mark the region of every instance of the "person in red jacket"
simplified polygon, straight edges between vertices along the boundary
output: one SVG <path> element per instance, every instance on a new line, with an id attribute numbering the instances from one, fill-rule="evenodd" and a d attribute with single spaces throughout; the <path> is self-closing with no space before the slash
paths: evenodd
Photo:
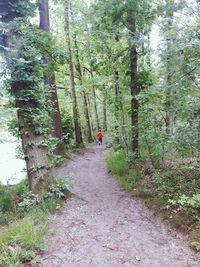
<path id="1" fill-rule="evenodd" d="M 97 135 L 99 143 L 99 145 L 102 145 L 102 141 L 103 135 L 100 129 Z"/>

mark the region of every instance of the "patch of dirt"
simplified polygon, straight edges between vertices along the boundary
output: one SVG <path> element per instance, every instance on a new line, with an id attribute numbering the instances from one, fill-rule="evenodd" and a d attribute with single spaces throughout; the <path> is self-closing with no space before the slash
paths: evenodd
<path id="1" fill-rule="evenodd" d="M 154 217 L 149 210 L 138 201 L 131 197 L 123 190 L 118 185 L 112 176 L 108 174 L 105 164 L 105 157 L 106 153 L 104 145 L 100 146 L 93 144 L 80 155 L 78 155 L 65 166 L 60 167 L 57 171 L 58 176 L 69 172 L 73 174 L 74 180 L 74 188 L 73 190 L 74 196 L 67 202 L 62 215 L 55 215 L 50 218 L 51 222 L 51 231 L 48 242 L 49 245 L 48 250 L 42 257 L 41 267 L 129 267 L 135 266 L 150 267 L 196 267 L 200 266 L 200 256 L 190 249 L 186 244 L 185 238 L 181 235 L 172 230 L 159 219 Z"/>

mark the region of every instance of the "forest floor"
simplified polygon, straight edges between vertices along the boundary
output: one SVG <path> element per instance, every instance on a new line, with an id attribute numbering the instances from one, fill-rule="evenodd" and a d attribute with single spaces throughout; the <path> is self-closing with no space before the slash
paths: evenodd
<path id="1" fill-rule="evenodd" d="M 193 251 L 187 246 L 185 237 L 173 230 L 158 218 L 153 215 L 139 200 L 133 198 L 121 188 L 119 186 L 114 178 L 110 175 L 106 169 L 105 157 L 106 153 L 105 145 L 101 146 L 94 144 L 84 150 L 66 165 L 64 165 L 57 169 L 58 176 L 68 173 L 72 173 L 74 186 L 73 191 L 73 196 L 67 202 L 61 214 L 55 214 L 50 217 L 50 234 L 48 238 L 48 249 L 43 255 L 41 259 L 40 267 L 104 267 L 127 267 L 131 266 L 156 267 L 193 267 L 200 266 L 200 256 Z"/>

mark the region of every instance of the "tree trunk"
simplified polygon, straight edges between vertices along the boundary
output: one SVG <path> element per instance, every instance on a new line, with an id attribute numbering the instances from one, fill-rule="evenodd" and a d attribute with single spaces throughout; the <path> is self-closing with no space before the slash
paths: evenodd
<path id="1" fill-rule="evenodd" d="M 167 17 L 166 18 L 167 22 L 166 33 L 166 37 L 165 35 L 167 49 L 166 54 L 167 52 L 166 69 L 167 73 L 166 78 L 166 85 L 167 83 L 166 90 L 166 117 L 165 121 L 166 125 L 166 133 L 169 135 L 171 135 L 173 131 L 173 127 L 174 121 L 173 115 L 172 96 L 173 95 L 172 88 L 173 84 L 172 71 L 172 58 L 173 56 L 171 51 L 172 49 L 172 44 L 173 40 L 171 38 L 171 32 L 173 24 L 173 15 L 174 17 L 173 10 L 173 4 L 170 0 L 170 2 L 167 1 L 168 7 Z"/>
<path id="2" fill-rule="evenodd" d="M 65 29 L 66 37 L 67 49 L 69 60 L 70 79 L 70 86 L 72 102 L 73 110 L 73 114 L 75 131 L 75 135 L 76 145 L 79 146 L 83 141 L 82 137 L 82 133 L 80 123 L 79 113 L 78 108 L 76 95 L 74 79 L 74 68 L 72 56 L 71 47 L 70 33 L 69 24 L 69 0 L 66 0 L 65 15 Z"/>
<path id="3" fill-rule="evenodd" d="M 16 106 L 18 109 L 18 119 L 19 127 L 22 143 L 22 147 L 25 157 L 26 164 L 29 183 L 29 187 L 32 192 L 36 194 L 42 195 L 55 180 L 53 173 L 51 169 L 51 163 L 48 154 L 48 149 L 46 145 L 44 145 L 44 136 L 41 134 L 35 134 L 34 130 L 26 120 L 24 116 L 24 109 L 28 108 L 29 105 L 23 108 L 18 100 Z M 13 88 L 17 85 L 13 84 Z M 23 86 L 25 85 L 20 85 Z"/>
<path id="4" fill-rule="evenodd" d="M 107 112 L 106 99 L 106 95 L 104 95 L 103 98 L 103 130 L 106 131 L 107 131 Z"/>
<path id="5" fill-rule="evenodd" d="M 92 118 L 91 110 L 92 110 L 91 104 L 90 97 L 87 93 L 86 96 L 88 104 L 89 109 L 87 110 L 89 110 L 89 114 L 90 118 Z M 91 126 L 92 134 L 95 138 L 96 137 L 96 133 L 95 128 L 93 124 L 93 121 L 91 120 Z"/>
<path id="6" fill-rule="evenodd" d="M 51 90 L 51 94 L 52 112 L 51 114 L 53 127 L 52 132 L 52 136 L 58 139 L 57 145 L 55 150 L 54 153 L 60 155 L 64 154 L 64 144 L 62 139 L 63 135 L 62 131 L 61 118 L 58 99 L 57 92 L 55 76 L 55 75 L 56 74 L 53 72 L 46 74 L 44 79 L 45 83 L 45 84 L 49 86 Z M 49 7 L 48 0 L 40 0 L 39 12 L 40 16 L 40 23 L 39 27 L 43 30 L 50 33 L 49 9 Z M 43 59 L 46 65 L 51 63 L 51 59 L 47 57 Z"/>
<path id="7" fill-rule="evenodd" d="M 100 128 L 100 125 L 99 120 L 97 108 L 96 95 L 96 91 L 94 83 L 94 78 L 93 73 L 92 66 L 90 66 L 91 77 L 92 81 L 92 90 L 93 94 L 94 108 L 96 120 L 96 124 L 97 130 L 96 128 L 97 132 Z"/>
<path id="8" fill-rule="evenodd" d="M 89 36 L 87 40 L 88 53 L 90 65 L 90 70 L 89 70 L 90 72 L 92 84 L 93 101 L 94 105 L 94 109 L 96 121 L 96 131 L 99 131 L 100 127 L 99 119 L 98 114 L 97 106 L 96 95 L 96 91 L 94 81 L 94 77 L 92 64 L 92 60 L 91 53 L 90 45 Z M 89 35 L 89 29 L 87 29 L 88 33 L 88 37 Z"/>
<path id="9" fill-rule="evenodd" d="M 116 118 L 117 122 L 119 120 L 119 116 L 118 112 L 119 114 L 120 104 L 119 106 L 120 98 L 120 90 L 119 77 L 119 73 L 115 68 L 114 71 L 114 79 L 115 95 L 115 106 Z"/>
<path id="10" fill-rule="evenodd" d="M 148 33 L 147 46 L 147 59 L 146 59 L 148 67 L 151 68 L 151 55 L 150 40 L 150 33 Z"/>
<path id="11" fill-rule="evenodd" d="M 119 111 L 120 113 L 120 89 L 119 76 L 119 72 L 114 67 L 113 69 L 114 82 L 115 96 L 115 141 L 116 143 L 120 143 L 120 131 L 119 127 L 120 125 L 120 121 L 119 117 L 120 117 Z"/>
<path id="12" fill-rule="evenodd" d="M 89 143 L 93 141 L 91 126 L 89 111 L 88 103 L 85 89 L 83 86 L 82 94 L 84 109 L 85 118 L 87 126 L 87 135 L 88 141 Z M 77 41 L 77 37 L 75 33 L 73 36 L 75 48 L 76 62 L 76 69 L 78 73 L 79 81 L 80 79 L 80 84 L 83 85 L 83 79 L 81 67 L 79 57 L 79 53 Z"/>
<path id="13" fill-rule="evenodd" d="M 138 125 L 138 121 L 139 103 L 137 99 L 137 96 L 139 92 L 138 90 L 137 81 L 137 63 L 138 59 L 136 47 L 134 43 L 134 39 L 136 34 L 136 24 L 135 15 L 133 10 L 129 9 L 128 11 L 129 19 L 129 24 L 130 36 L 131 40 L 129 44 L 130 54 L 130 68 L 131 84 L 130 82 L 131 94 L 132 98 L 131 103 L 131 116 L 132 136 L 132 145 L 131 143 L 133 153 L 137 156 L 138 156 L 139 150 L 139 144 L 138 137 L 139 139 Z"/>
<path id="14" fill-rule="evenodd" d="M 51 169 L 51 163 L 48 154 L 48 149 L 45 143 L 45 139 L 43 134 L 36 132 L 36 125 L 32 121 L 30 117 L 31 109 L 34 112 L 38 110 L 40 106 L 39 100 L 30 93 L 30 97 L 23 99 L 25 95 L 27 96 L 29 95 L 29 91 L 36 90 L 34 82 L 21 81 L 20 75 L 18 76 L 19 67 L 14 65 L 12 68 L 11 78 L 13 75 L 15 78 L 11 83 L 11 88 L 12 94 L 15 99 L 15 107 L 17 108 L 18 122 L 20 134 L 21 135 L 22 147 L 26 163 L 28 179 L 29 181 L 29 188 L 36 194 L 42 195 L 46 190 L 55 180 L 55 178 Z M 20 32 L 15 31 L 15 38 L 10 38 L 9 33 L 10 32 L 6 32 L 5 37 L 5 41 L 4 45 L 9 48 L 9 54 L 5 56 L 7 56 L 6 60 L 9 65 L 11 59 L 9 58 L 16 59 L 16 50 L 12 56 L 12 51 L 13 47 L 18 48 L 17 54 L 22 58 L 24 50 L 23 41 Z M 34 67 L 29 62 L 29 69 L 27 66 L 27 76 L 34 75 L 33 71 Z M 11 22 L 15 17 L 6 17 L 4 21 L 3 15 L 0 20 L 5 23 Z M 15 81 L 17 76 L 19 78 L 19 81 Z M 11 43 L 14 39 L 16 43 Z M 22 70 L 25 71 L 25 68 Z"/>

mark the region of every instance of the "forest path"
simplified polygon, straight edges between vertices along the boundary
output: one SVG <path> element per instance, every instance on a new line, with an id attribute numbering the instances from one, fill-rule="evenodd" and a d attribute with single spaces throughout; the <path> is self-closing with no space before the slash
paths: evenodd
<path id="1" fill-rule="evenodd" d="M 75 195 L 68 201 L 61 215 L 56 214 L 51 217 L 51 233 L 48 241 L 49 245 L 48 250 L 42 257 L 41 267 L 130 267 L 134 266 L 153 267 L 193 267 L 200 266 L 200 256 L 191 251 L 184 241 L 182 236 L 171 230 L 160 220 L 152 215 L 147 208 L 120 188 L 112 176 L 108 174 L 105 164 L 105 157 L 106 153 L 104 145 L 100 146 L 93 144 L 87 149 L 83 151 L 65 166 L 60 167 L 57 171 L 58 175 L 62 175 L 69 172 L 73 174 L 74 186 L 73 191 Z"/>

